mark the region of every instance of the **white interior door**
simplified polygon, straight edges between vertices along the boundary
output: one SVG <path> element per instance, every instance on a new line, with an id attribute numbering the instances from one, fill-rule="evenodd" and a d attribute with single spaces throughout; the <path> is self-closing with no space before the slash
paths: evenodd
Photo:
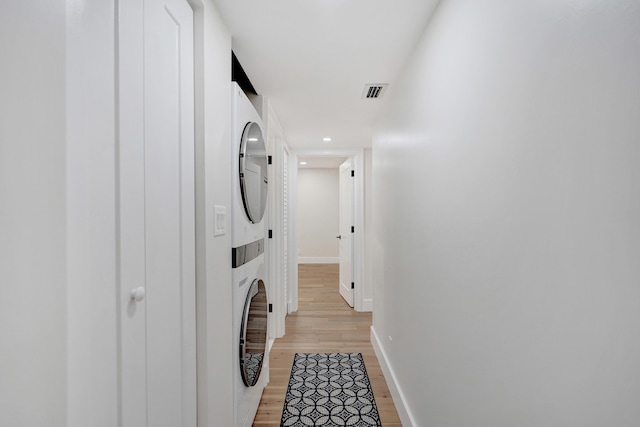
<path id="1" fill-rule="evenodd" d="M 186 0 L 126 0 L 120 3 L 120 105 L 121 137 L 120 141 L 121 317 L 121 393 L 122 427 L 196 427 L 195 282 L 194 104 L 193 81 L 193 13 Z"/>
<path id="2" fill-rule="evenodd" d="M 340 167 L 340 211 L 339 226 L 340 230 L 339 239 L 339 257 L 340 261 L 339 272 L 339 292 L 348 304 L 353 308 L 354 302 L 354 290 L 352 289 L 353 265 L 353 250 L 352 239 L 353 213 L 354 209 L 353 204 L 353 190 L 352 163 L 351 159 L 347 159 Z"/>

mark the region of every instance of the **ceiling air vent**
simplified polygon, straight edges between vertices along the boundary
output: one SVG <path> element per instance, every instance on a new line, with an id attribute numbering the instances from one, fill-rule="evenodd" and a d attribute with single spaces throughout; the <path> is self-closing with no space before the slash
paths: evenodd
<path id="1" fill-rule="evenodd" d="M 366 84 L 363 93 L 362 98 L 367 99 L 371 99 L 380 98 L 383 94 L 388 86 L 388 84 Z"/>

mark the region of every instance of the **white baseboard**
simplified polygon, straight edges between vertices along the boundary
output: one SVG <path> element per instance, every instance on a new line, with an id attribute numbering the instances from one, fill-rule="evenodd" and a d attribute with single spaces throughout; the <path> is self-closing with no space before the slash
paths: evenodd
<path id="1" fill-rule="evenodd" d="M 338 264 L 339 262 L 339 257 L 298 257 L 298 264 Z"/>
<path id="2" fill-rule="evenodd" d="M 364 299 L 362 302 L 362 311 L 365 312 L 372 312 L 373 310 L 373 300 L 371 299 Z"/>
<path id="3" fill-rule="evenodd" d="M 371 326 L 371 342 L 380 365 L 388 387 L 395 405 L 397 411 L 402 423 L 403 427 L 415 427 L 417 425 L 407 405 L 406 401 L 393 371 L 388 362 L 386 354 L 373 326 Z"/>

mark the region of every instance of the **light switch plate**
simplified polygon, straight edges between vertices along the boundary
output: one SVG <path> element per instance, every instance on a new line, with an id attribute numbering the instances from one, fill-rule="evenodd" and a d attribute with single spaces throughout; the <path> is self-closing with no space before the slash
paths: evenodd
<path id="1" fill-rule="evenodd" d="M 214 236 L 220 236 L 226 233 L 226 206 L 214 206 Z"/>

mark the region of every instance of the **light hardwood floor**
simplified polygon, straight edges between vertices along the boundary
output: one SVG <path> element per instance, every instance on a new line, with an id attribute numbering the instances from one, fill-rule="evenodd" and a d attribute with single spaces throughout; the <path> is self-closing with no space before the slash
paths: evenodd
<path id="1" fill-rule="evenodd" d="M 383 427 L 400 427 L 401 424 L 382 372 L 370 342 L 371 313 L 356 312 L 346 304 L 338 292 L 338 264 L 300 264 L 299 269 L 299 311 L 286 317 L 286 333 L 284 337 L 276 340 L 270 353 L 270 381 L 263 393 L 253 427 L 279 426 L 287 387 L 293 359 L 295 353 L 354 352 L 362 352 Z"/>

